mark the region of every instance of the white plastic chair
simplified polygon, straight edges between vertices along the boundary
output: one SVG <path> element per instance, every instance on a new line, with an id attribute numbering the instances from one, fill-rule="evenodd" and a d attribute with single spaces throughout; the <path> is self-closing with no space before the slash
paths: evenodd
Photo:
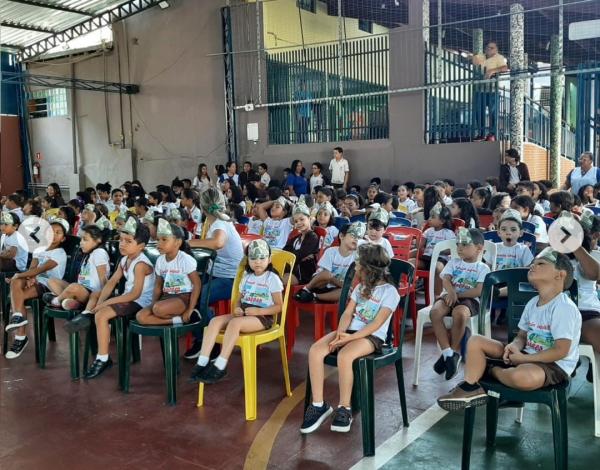
<path id="1" fill-rule="evenodd" d="M 431 309 L 435 300 L 434 291 L 436 271 L 436 265 L 441 253 L 450 249 L 451 257 L 458 257 L 456 240 L 447 240 L 436 243 L 432 254 L 429 275 L 429 296 L 431 304 L 420 309 L 417 314 L 417 322 L 415 334 L 415 354 L 413 374 L 413 385 L 417 386 L 419 378 L 422 342 L 424 325 L 431 323 L 430 314 Z M 496 245 L 489 241 L 485 241 L 482 257 L 491 265 L 491 269 L 495 271 L 496 263 Z M 467 328 L 474 334 L 478 331 L 478 318 L 475 316 L 470 318 Z M 485 319 L 485 335 L 491 338 L 491 320 L 489 316 Z M 443 319 L 447 328 L 450 328 L 452 324 L 452 317 L 447 317 Z"/>

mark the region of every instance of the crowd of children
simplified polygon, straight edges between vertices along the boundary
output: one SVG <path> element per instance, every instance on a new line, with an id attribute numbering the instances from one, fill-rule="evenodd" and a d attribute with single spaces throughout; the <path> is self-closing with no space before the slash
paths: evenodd
<path id="1" fill-rule="evenodd" d="M 383 191 L 380 178 L 373 178 L 364 193 L 359 186 L 348 186 L 348 164 L 344 165 L 343 150 L 338 148 L 330 166 L 333 182 L 328 181 L 320 162 L 313 163 L 311 178 L 304 178 L 302 162 L 296 161 L 280 183 L 270 177 L 266 163 L 256 169 L 248 161 L 239 175 L 235 161 L 215 168 L 214 174 L 202 163 L 194 179 L 177 179 L 148 193 L 137 179 L 114 189 L 108 182 L 80 191 L 66 204 L 57 184 L 50 184 L 43 198 L 25 199 L 22 192 L 2 198 L 0 268 L 10 286 L 10 318 L 5 331 L 16 333 L 6 359 L 18 358 L 28 344 L 26 300 L 41 297 L 47 306 L 79 312 L 64 327 L 69 332 L 83 331 L 96 323 L 98 354 L 84 378 L 95 379 L 113 364 L 109 356 L 110 320 L 116 317 L 134 318 L 143 325 L 174 325 L 202 321 L 198 301 L 208 295 L 211 303 L 230 298 L 237 270 L 246 254 L 245 272 L 239 284 L 239 299 L 231 313 L 208 318 L 208 326 L 183 356 L 197 360 L 190 377 L 193 382 L 215 383 L 225 375 L 227 363 L 239 334 L 271 329 L 282 309 L 284 284 L 301 286 L 294 295 L 297 302 L 338 302 L 347 271 L 355 262 L 357 279 L 337 330 L 318 340 L 308 352 L 313 397 L 301 427 L 301 433 L 312 433 L 333 412 L 332 431 L 348 432 L 352 421 L 350 398 L 353 383 L 352 362 L 358 357 L 382 351 L 391 317 L 400 299 L 388 270 L 394 252 L 386 230 L 399 222 L 422 230 L 422 241 L 407 257 L 418 270 L 429 270 L 436 244 L 448 240 L 456 241 L 457 257 L 445 251 L 436 261 L 431 321 L 442 354 L 432 367 L 449 381 L 460 372 L 461 346 L 469 319 L 478 314 L 483 282 L 491 267 L 483 257 L 485 232 L 496 232 L 496 269 L 531 266 L 529 278 L 540 294 L 526 306 L 517 338 L 508 345 L 474 335 L 468 342 L 464 382 L 438 402 L 448 410 L 481 403 L 486 399 L 478 381 L 484 373 L 486 356 L 504 360 L 505 367 L 492 368 L 492 376 L 515 388 L 532 389 L 566 379 L 576 367 L 579 335 L 600 353 L 600 302 L 596 293 L 596 281 L 600 279 L 600 266 L 591 255 L 600 234 L 600 220 L 584 206 L 597 205 L 598 188 L 583 186 L 578 195 L 549 187 L 548 182 L 518 182 L 512 194 L 497 191 L 497 180 L 470 181 L 463 190 L 448 179 L 425 184 L 405 182 Z M 552 219 L 570 214 L 585 231 L 584 244 L 568 258 L 548 248 L 548 225 Z M 26 218 L 36 216 L 49 220 L 54 238 L 46 249 L 34 251 L 29 262 L 26 243 L 17 228 Z M 339 406 L 334 410 L 323 398 L 323 357 L 337 351 L 340 386 Z M 207 248 L 217 252 L 210 292 L 201 283 L 192 249 Z M 78 237 L 82 258 L 75 282 L 64 281 L 68 258 L 63 246 L 67 237 Z M 292 271 L 277 273 L 271 262 L 272 249 L 283 249 L 297 256 Z M 579 309 L 563 292 L 575 277 L 579 287 Z M 224 341 L 217 359 L 210 361 L 217 335 L 224 329 Z M 154 263 L 144 253 L 154 243 L 161 254 Z M 244 248 L 240 232 L 261 236 Z M 119 260 L 110 260 L 108 242 L 118 244 Z M 523 238 L 528 229 L 536 247 L 525 244 Z M 443 319 L 449 316 L 454 320 L 448 332 Z"/>

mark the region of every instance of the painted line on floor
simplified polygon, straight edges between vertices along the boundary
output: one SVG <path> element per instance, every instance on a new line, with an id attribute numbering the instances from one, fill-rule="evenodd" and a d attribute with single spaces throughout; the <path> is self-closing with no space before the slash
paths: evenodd
<path id="1" fill-rule="evenodd" d="M 365 457 L 352 467 L 351 470 L 375 470 L 381 468 L 394 457 L 414 441 L 420 437 L 445 416 L 447 412 L 443 410 L 435 403 L 428 409 L 411 422 L 408 428 L 403 428 L 387 440 L 382 444 L 376 448 L 375 456 L 371 457 Z"/>
<path id="2" fill-rule="evenodd" d="M 292 395 L 283 399 L 277 406 L 273 413 L 259 431 L 255 437 L 248 452 L 244 465 L 244 470 L 258 470 L 267 469 L 271 452 L 277 436 L 288 416 L 297 405 L 304 401 L 306 390 L 306 381 L 304 381 L 292 391 Z M 325 379 L 326 379 L 335 372 L 338 368 L 326 368 Z M 301 423 L 297 423 L 299 428 Z M 299 439 L 300 434 L 298 430 Z"/>

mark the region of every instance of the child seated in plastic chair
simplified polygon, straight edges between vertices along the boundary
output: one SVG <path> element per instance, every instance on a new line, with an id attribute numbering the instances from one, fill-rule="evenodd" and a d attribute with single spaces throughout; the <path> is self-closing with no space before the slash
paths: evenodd
<path id="1" fill-rule="evenodd" d="M 464 381 L 448 394 L 438 398 L 438 405 L 448 411 L 454 411 L 473 406 L 481 406 L 487 402 L 487 392 L 480 386 L 479 381 L 486 373 L 505 385 L 518 390 L 529 391 L 567 381 L 577 364 L 581 324 L 581 315 L 577 307 L 564 291 L 570 287 L 573 281 L 573 267 L 568 257 L 547 247 L 535 258 L 529 270 L 528 279 L 539 294 L 530 300 L 526 305 L 518 325 L 519 332 L 512 342 L 506 345 L 496 340 L 476 335 L 471 337 L 467 345 L 467 355 L 464 377 Z"/>

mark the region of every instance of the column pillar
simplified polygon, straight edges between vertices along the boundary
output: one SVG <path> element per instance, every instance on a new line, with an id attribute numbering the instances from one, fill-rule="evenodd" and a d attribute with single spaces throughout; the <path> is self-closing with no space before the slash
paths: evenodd
<path id="1" fill-rule="evenodd" d="M 522 5 L 518 4 L 513 4 L 510 8 L 510 51 L 509 62 L 512 76 L 518 76 L 525 71 L 524 36 L 524 9 Z M 510 81 L 510 122 L 509 126 L 510 138 L 510 147 L 517 149 L 521 155 L 522 153 L 525 81 L 523 78 L 517 78 Z"/>
<path id="2" fill-rule="evenodd" d="M 550 88 L 550 175 L 549 175 L 555 186 L 560 187 L 560 175 L 561 171 L 560 164 L 561 149 L 562 107 L 564 84 L 564 77 L 562 71 L 563 48 L 562 35 L 553 35 L 551 38 L 551 68 L 552 72 Z"/>

